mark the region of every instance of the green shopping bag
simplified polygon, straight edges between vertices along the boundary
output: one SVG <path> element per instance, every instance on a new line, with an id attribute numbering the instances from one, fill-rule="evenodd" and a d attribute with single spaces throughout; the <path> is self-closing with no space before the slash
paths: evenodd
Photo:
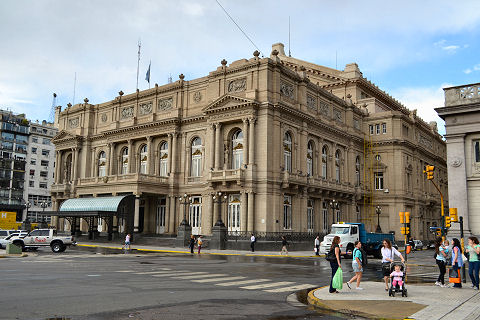
<path id="1" fill-rule="evenodd" d="M 343 286 L 343 272 L 341 268 L 338 268 L 332 280 L 332 286 L 333 288 L 341 290 Z"/>

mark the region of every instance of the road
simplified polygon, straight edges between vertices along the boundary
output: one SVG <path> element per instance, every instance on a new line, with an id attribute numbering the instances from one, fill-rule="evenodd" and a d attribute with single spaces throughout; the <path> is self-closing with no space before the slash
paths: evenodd
<path id="1" fill-rule="evenodd" d="M 44 319 L 53 318 L 80 319 L 283 319 L 340 319 L 340 315 L 322 314 L 303 305 L 297 301 L 295 292 L 329 284 L 331 271 L 327 261 L 323 258 L 256 257 L 236 256 L 165 254 L 150 253 L 115 254 L 119 251 L 79 248 L 72 248 L 61 254 L 54 254 L 46 249 L 40 249 L 38 253 L 25 258 L 8 258 L 0 260 L 2 274 L 0 295 L 1 307 L 0 319 Z M 432 281 L 437 269 L 416 266 L 411 271 L 413 281 Z M 380 279 L 380 265 L 378 260 L 371 260 L 363 276 L 367 280 Z M 349 260 L 343 262 L 345 279 L 353 275 Z M 427 253 L 416 253 L 417 257 L 427 257 Z"/>

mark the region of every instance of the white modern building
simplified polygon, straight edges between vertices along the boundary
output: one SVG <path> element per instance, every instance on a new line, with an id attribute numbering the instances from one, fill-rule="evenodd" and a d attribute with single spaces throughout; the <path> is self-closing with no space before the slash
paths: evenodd
<path id="1" fill-rule="evenodd" d="M 52 203 L 50 193 L 50 188 L 54 181 L 55 161 L 55 147 L 51 140 L 59 131 L 52 124 L 45 121 L 40 122 L 30 122 L 30 137 L 29 135 L 25 180 L 25 202 L 30 204 L 28 211 L 28 217 L 31 222 L 39 222 L 43 220 L 38 214 L 44 210 L 52 210 Z M 50 222 L 50 217 L 47 217 L 47 222 Z M 26 216 L 26 212 L 23 214 Z"/>
<path id="2" fill-rule="evenodd" d="M 448 179 L 449 206 L 453 208 L 458 208 L 458 215 L 463 216 L 465 235 L 471 234 L 480 235 L 480 83 L 445 88 L 445 106 L 435 109 L 440 117 L 445 120 L 447 147 Z M 454 224 L 452 230 L 454 234 L 458 234 L 458 224 Z"/>

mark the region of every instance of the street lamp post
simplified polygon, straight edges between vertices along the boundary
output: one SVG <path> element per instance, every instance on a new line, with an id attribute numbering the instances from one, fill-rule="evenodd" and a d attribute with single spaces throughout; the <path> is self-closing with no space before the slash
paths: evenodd
<path id="1" fill-rule="evenodd" d="M 217 221 L 212 229 L 212 233 L 211 246 L 213 248 L 222 250 L 226 249 L 227 233 L 227 228 L 222 220 L 221 215 L 221 207 L 223 202 L 224 204 L 227 200 L 227 195 L 221 192 L 217 192 L 217 193 L 213 195 L 213 202 L 217 204 L 218 209 L 217 210 Z"/>
<path id="2" fill-rule="evenodd" d="M 46 208 L 50 206 L 50 205 L 47 201 L 43 201 L 40 203 L 41 209 L 42 207 L 42 211 L 44 214 L 45 208 Z M 43 213 L 42 216 L 41 228 L 48 228 L 48 225 L 46 221 L 45 216 Z"/>
<path id="3" fill-rule="evenodd" d="M 26 218 L 23 222 L 22 227 L 22 229 L 27 231 L 28 232 L 32 231 L 31 230 L 31 222 L 30 222 L 28 213 L 30 206 L 31 208 L 31 204 L 28 200 L 26 203 L 25 201 L 26 214 Z"/>
<path id="4" fill-rule="evenodd" d="M 339 202 L 334 199 L 332 199 L 329 204 L 332 209 L 332 224 L 336 223 L 335 222 L 335 213 L 339 208 Z M 330 227 L 330 232 L 331 230 L 331 225 Z"/>
<path id="5" fill-rule="evenodd" d="M 184 208 L 183 220 L 181 222 L 178 228 L 176 242 L 175 240 L 175 245 L 179 247 L 183 247 L 188 245 L 191 234 L 192 229 L 186 218 L 186 215 L 187 207 L 191 202 L 192 198 L 185 193 L 184 195 L 178 198 L 180 204 L 183 204 Z"/>
<path id="6" fill-rule="evenodd" d="M 377 205 L 375 208 L 375 212 L 377 215 L 377 222 L 376 233 L 382 233 L 381 227 L 380 226 L 379 219 L 380 215 L 382 212 L 381 206 Z"/>

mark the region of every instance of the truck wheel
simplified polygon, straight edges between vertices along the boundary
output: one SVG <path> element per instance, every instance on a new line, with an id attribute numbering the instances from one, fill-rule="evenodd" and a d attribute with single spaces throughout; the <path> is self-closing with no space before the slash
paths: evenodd
<path id="1" fill-rule="evenodd" d="M 66 250 L 67 246 L 63 245 L 60 251 L 60 252 L 64 252 Z"/>
<path id="2" fill-rule="evenodd" d="M 353 257 L 353 252 L 354 248 L 353 244 L 348 244 L 346 251 L 345 258 L 348 259 L 352 259 Z"/>
<path id="3" fill-rule="evenodd" d="M 51 244 L 51 248 L 52 252 L 57 253 L 62 252 L 61 250 L 63 246 L 63 244 L 59 242 L 53 242 L 55 243 Z"/>

